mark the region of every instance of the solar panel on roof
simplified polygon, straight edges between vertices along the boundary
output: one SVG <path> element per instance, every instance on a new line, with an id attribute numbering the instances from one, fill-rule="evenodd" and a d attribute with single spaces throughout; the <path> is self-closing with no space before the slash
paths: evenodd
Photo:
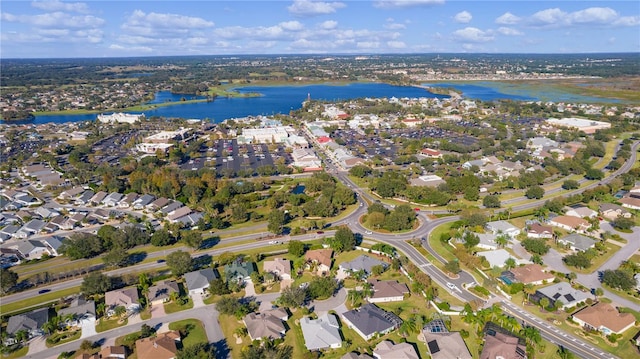
<path id="1" fill-rule="evenodd" d="M 556 293 L 553 297 L 554 300 L 557 300 L 561 295 L 560 293 Z"/>
<path id="2" fill-rule="evenodd" d="M 521 347 L 516 347 L 516 354 L 520 356 L 521 358 L 525 358 L 526 357 L 526 353 L 525 352 Z"/>
<path id="3" fill-rule="evenodd" d="M 568 302 L 572 302 L 576 299 L 570 294 L 566 294 L 564 297 L 566 298 Z"/>
<path id="4" fill-rule="evenodd" d="M 492 329 L 487 329 L 486 332 L 487 335 L 495 336 L 496 335 L 496 331 Z"/>
<path id="5" fill-rule="evenodd" d="M 436 340 L 433 340 L 427 343 L 431 354 L 434 354 L 440 351 L 439 345 L 438 344 Z"/>

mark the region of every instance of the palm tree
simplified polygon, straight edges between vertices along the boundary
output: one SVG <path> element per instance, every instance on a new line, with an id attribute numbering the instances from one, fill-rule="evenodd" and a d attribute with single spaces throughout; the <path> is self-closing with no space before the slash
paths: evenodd
<path id="1" fill-rule="evenodd" d="M 356 303 L 363 299 L 364 296 L 362 291 L 357 290 L 353 289 L 355 290 L 349 290 L 348 295 L 348 299 L 350 300 L 352 308 Z"/>
<path id="2" fill-rule="evenodd" d="M 96 314 L 99 316 L 101 316 L 105 314 L 106 308 L 106 304 L 103 302 L 101 302 L 96 305 Z"/>
<path id="3" fill-rule="evenodd" d="M 127 309 L 123 306 L 117 306 L 114 308 L 114 312 L 116 316 L 121 316 L 127 312 Z"/>
<path id="4" fill-rule="evenodd" d="M 399 334 L 403 337 L 406 337 L 412 333 L 416 332 L 417 328 L 417 327 L 415 319 L 416 318 L 410 317 L 401 324 L 398 330 Z"/>
<path id="5" fill-rule="evenodd" d="M 542 338 L 540 332 L 536 327 L 530 326 L 524 326 L 520 332 L 520 334 L 524 336 L 528 346 L 533 347 L 531 348 L 536 349 L 538 345 L 542 342 Z"/>
<path id="6" fill-rule="evenodd" d="M 562 346 L 560 346 L 557 351 L 556 353 L 560 359 L 574 359 L 575 357 L 568 349 Z"/>
<path id="7" fill-rule="evenodd" d="M 509 238 L 507 235 L 503 234 L 499 234 L 496 238 L 495 240 L 498 247 L 501 248 L 505 247 L 508 243 L 509 242 Z"/>
<path id="8" fill-rule="evenodd" d="M 529 283 L 524 286 L 524 292 L 526 293 L 527 297 L 527 302 L 530 302 L 530 295 L 535 293 L 536 292 L 535 288 L 533 284 Z"/>

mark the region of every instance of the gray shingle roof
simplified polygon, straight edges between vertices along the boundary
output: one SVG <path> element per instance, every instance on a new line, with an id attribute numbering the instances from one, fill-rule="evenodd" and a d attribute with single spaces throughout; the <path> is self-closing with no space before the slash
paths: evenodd
<path id="1" fill-rule="evenodd" d="M 345 312 L 343 315 L 348 321 L 366 336 L 387 331 L 391 328 L 400 326 L 403 321 L 393 313 L 385 311 L 373 304 L 366 304 L 360 308 Z"/>
<path id="2" fill-rule="evenodd" d="M 21 330 L 31 331 L 41 328 L 43 324 L 49 320 L 49 308 L 41 308 L 33 311 L 18 315 L 10 317 L 7 326 L 7 333 L 14 334 Z"/>
<path id="3" fill-rule="evenodd" d="M 218 276 L 211 268 L 207 268 L 202 270 L 190 272 L 184 275 L 186 287 L 190 290 L 195 290 L 199 289 L 208 288 L 210 283 L 213 279 L 218 278 Z"/>

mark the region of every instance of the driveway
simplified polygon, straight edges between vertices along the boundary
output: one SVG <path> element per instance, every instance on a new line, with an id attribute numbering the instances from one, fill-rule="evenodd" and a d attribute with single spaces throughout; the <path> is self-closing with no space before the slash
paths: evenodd
<path id="1" fill-rule="evenodd" d="M 95 327 L 96 323 L 96 319 L 94 318 L 88 318 L 86 319 L 82 319 L 81 322 L 81 339 L 92 336 L 97 335 L 97 333 Z"/>
<path id="2" fill-rule="evenodd" d="M 335 295 L 325 300 L 319 301 L 314 301 L 309 304 L 308 307 L 313 307 L 315 313 L 323 312 L 327 312 L 331 310 L 336 310 L 340 305 L 344 305 L 344 303 L 347 297 L 347 292 L 345 288 L 341 288 Z"/>
<path id="3" fill-rule="evenodd" d="M 40 352 L 46 349 L 47 349 L 45 336 L 38 336 L 30 341 L 29 343 L 29 347 L 28 354 L 29 355 Z"/>
<path id="4" fill-rule="evenodd" d="M 200 308 L 205 306 L 204 299 L 205 298 L 201 295 L 199 294 L 195 294 L 191 296 L 194 305 L 194 309 L 196 308 Z"/>
<path id="5" fill-rule="evenodd" d="M 256 296 L 255 287 L 252 281 L 250 280 L 249 280 L 245 282 L 245 297 L 254 297 Z"/>
<path id="6" fill-rule="evenodd" d="M 164 306 L 164 304 L 158 304 L 153 306 L 152 305 L 151 312 L 152 318 L 160 318 L 165 316 L 166 314 Z"/>

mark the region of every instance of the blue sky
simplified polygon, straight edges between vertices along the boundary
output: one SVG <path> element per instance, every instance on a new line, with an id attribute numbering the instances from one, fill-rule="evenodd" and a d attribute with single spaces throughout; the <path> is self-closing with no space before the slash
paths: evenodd
<path id="1" fill-rule="evenodd" d="M 640 2 L 635 0 L 613 1 L 488 1 L 424 0 L 324 1 L 297 0 L 289 1 L 161 1 L 22 1 L 2 0 L 0 7 L 0 58 L 109 57 L 185 55 L 280 54 L 305 54 L 446 53 L 561 53 L 640 52 Z"/>

